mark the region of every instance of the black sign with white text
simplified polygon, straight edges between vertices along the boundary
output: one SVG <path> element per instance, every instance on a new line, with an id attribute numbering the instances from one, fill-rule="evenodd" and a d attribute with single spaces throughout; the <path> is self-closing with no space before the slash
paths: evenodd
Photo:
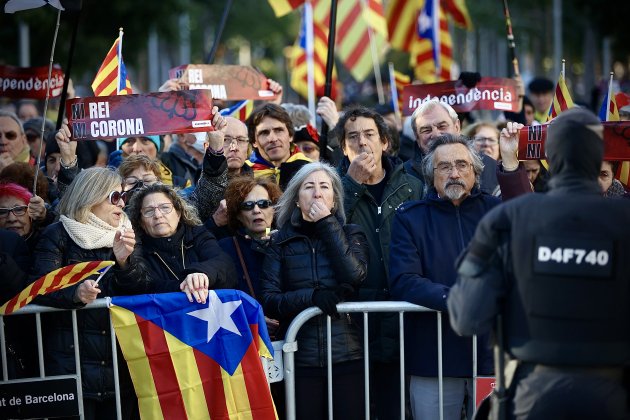
<path id="1" fill-rule="evenodd" d="M 77 387 L 77 381 L 75 377 L 60 379 L 56 378 L 46 379 L 37 379 L 4 384 L 0 383 L 0 418 L 24 419 L 31 418 L 48 418 L 74 416 L 79 415 Z"/>

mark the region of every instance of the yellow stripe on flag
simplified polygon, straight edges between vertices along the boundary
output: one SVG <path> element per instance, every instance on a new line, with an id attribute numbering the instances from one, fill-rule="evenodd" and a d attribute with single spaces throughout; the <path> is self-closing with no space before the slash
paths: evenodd
<path id="1" fill-rule="evenodd" d="M 627 186 L 629 185 L 630 177 L 630 162 L 628 161 L 623 161 L 620 168 L 619 173 L 619 179 L 623 184 Z"/>
<path id="2" fill-rule="evenodd" d="M 239 364 L 237 368 L 231 376 L 223 369 L 221 369 L 221 373 L 223 381 L 223 385 L 226 401 L 226 406 L 231 419 L 234 418 L 239 420 L 252 419 L 251 408 L 245 398 L 242 398 L 243 395 L 248 395 L 241 364 Z"/>
<path id="3" fill-rule="evenodd" d="M 183 400 L 184 405 L 189 419 L 210 419 L 210 414 L 208 408 L 201 378 L 197 367 L 197 363 L 195 359 L 193 348 L 187 345 L 166 331 L 164 333 L 168 347 Z"/>
<path id="4" fill-rule="evenodd" d="M 128 366 L 130 373 L 138 399 L 141 418 L 146 419 L 163 419 L 163 415 L 161 410 L 156 388 L 152 379 L 153 378 L 148 359 L 145 352 L 142 336 L 138 327 L 134 313 L 124 308 L 113 305 L 110 308 L 111 319 L 114 326 L 116 335 Z"/>

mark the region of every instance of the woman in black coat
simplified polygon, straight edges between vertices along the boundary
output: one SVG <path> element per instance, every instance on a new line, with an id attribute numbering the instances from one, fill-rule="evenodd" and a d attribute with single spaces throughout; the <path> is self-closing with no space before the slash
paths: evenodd
<path id="1" fill-rule="evenodd" d="M 339 317 L 336 306 L 357 289 L 366 276 L 368 253 L 366 236 L 358 225 L 345 225 L 342 185 L 339 176 L 331 166 L 317 162 L 303 166 L 291 180 L 277 206 L 279 232 L 273 236 L 263 266 L 261 276 L 262 298 L 265 315 L 280 320 L 280 329 L 284 332 L 293 318 L 307 307 L 316 306 L 332 318 L 331 344 L 332 348 L 334 401 L 333 410 L 335 418 L 359 419 L 364 417 L 363 396 L 363 353 L 357 327 L 348 316 Z M 296 357 L 296 381 L 297 419 L 322 419 L 327 417 L 326 344 L 326 317 L 318 316 L 305 323 L 297 336 L 299 347 Z"/>
<path id="2" fill-rule="evenodd" d="M 189 300 L 205 303 L 209 289 L 236 288 L 236 276 L 233 262 L 227 254 L 221 250 L 215 238 L 201 223 L 194 208 L 178 195 L 174 189 L 164 184 L 156 184 L 136 191 L 131 201 L 128 212 L 132 224 L 137 234 L 136 249 L 133 256 L 147 272 L 147 276 L 133 282 L 119 281 L 116 285 L 127 293 L 159 293 L 181 291 L 185 292 Z"/>

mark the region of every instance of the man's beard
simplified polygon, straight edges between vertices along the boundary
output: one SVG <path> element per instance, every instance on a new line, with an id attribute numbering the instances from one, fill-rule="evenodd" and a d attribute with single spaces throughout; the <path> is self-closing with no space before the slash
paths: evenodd
<path id="1" fill-rule="evenodd" d="M 445 186 L 445 197 L 452 201 L 461 199 L 469 193 L 466 190 L 465 184 L 463 182 L 455 181 L 449 181 Z"/>

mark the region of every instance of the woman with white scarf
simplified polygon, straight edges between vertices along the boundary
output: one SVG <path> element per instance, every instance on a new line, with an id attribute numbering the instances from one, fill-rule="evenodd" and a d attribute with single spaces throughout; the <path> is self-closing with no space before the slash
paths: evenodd
<path id="1" fill-rule="evenodd" d="M 135 234 L 124 212 L 125 196 L 122 192 L 122 179 L 118 173 L 106 168 L 90 168 L 80 172 L 64 193 L 59 205 L 60 221 L 50 225 L 42 233 L 34 253 L 34 265 L 30 276 L 32 281 L 58 268 L 81 262 L 99 260 L 111 260 L 116 262 L 97 284 L 92 278 L 78 284 L 38 298 L 35 303 L 62 308 L 79 308 L 99 297 L 112 296 L 116 294 L 115 286 L 118 279 L 137 278 L 146 274 L 130 256 L 134 250 Z M 115 418 L 115 405 L 109 317 L 107 309 L 97 309 L 77 312 L 81 360 L 85 419 Z M 44 322 L 46 375 L 74 374 L 75 366 L 70 312 L 48 314 L 42 318 Z M 123 418 L 134 409 L 135 395 L 132 389 L 126 366 L 122 363 L 120 370 Z M 124 395 L 132 395 L 127 400 Z"/>

